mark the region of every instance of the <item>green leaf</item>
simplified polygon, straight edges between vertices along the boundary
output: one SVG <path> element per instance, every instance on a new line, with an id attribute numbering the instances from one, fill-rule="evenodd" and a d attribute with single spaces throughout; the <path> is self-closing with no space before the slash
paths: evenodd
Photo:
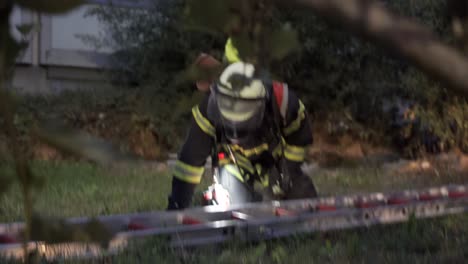
<path id="1" fill-rule="evenodd" d="M 92 219 L 84 225 L 82 229 L 84 233 L 88 235 L 88 241 L 96 242 L 100 243 L 102 247 L 107 247 L 108 243 L 111 239 L 112 237 L 112 233 L 100 222 L 96 219 Z"/>
<path id="2" fill-rule="evenodd" d="M 8 175 L 2 174 L 4 175 L 0 175 L 0 196 L 7 191 L 10 186 L 12 182 L 12 177 Z"/>
<path id="3" fill-rule="evenodd" d="M 9 74 L 14 64 L 17 57 L 23 46 L 22 44 L 18 42 L 13 38 L 7 25 L 2 25 L 0 28 L 0 74 Z"/>
<path id="4" fill-rule="evenodd" d="M 63 13 L 71 10 L 79 6 L 85 2 L 82 0 L 16 0 L 15 3 L 22 7 L 35 11 L 47 13 Z"/>
<path id="5" fill-rule="evenodd" d="M 248 37 L 246 33 L 242 34 L 240 34 L 233 37 L 232 38 L 233 45 L 237 48 L 239 55 L 240 58 L 245 61 L 251 61 L 255 56 L 256 55 L 255 50 L 255 46 L 252 40 Z"/>
<path id="6" fill-rule="evenodd" d="M 73 239 L 73 229 L 71 225 L 67 224 L 64 220 L 58 219 L 47 219 L 42 217 L 38 215 L 34 215 L 32 219 L 31 230 L 31 239 L 35 241 L 43 241 L 47 243 L 58 243 L 72 241 Z"/>
<path id="7" fill-rule="evenodd" d="M 54 124 L 50 124 L 34 130 L 35 135 L 41 140 L 47 144 L 58 149 L 59 150 L 69 154 L 95 162 L 101 165 L 109 165 L 116 162 L 135 161 L 134 157 L 121 153 L 120 150 L 109 142 L 81 131 L 67 128 L 56 123 Z"/>
<path id="8" fill-rule="evenodd" d="M 45 218 L 38 215 L 34 215 L 32 221 L 32 228 L 31 239 L 35 241 L 43 241 L 49 244 L 53 244 L 71 242 L 99 243 L 105 248 L 112 237 L 112 233 L 101 223 L 97 219 L 92 219 L 87 222 L 80 224 L 71 224 L 63 219 Z"/>
<path id="9" fill-rule="evenodd" d="M 20 24 L 16 25 L 16 29 L 24 36 L 25 36 L 31 33 L 36 27 L 37 26 L 33 23 L 23 23 L 25 24 Z"/>
<path id="10" fill-rule="evenodd" d="M 218 77 L 224 68 L 226 66 L 221 64 L 218 66 L 214 66 L 210 68 L 202 68 L 198 66 L 194 65 L 191 65 L 186 71 L 182 73 L 182 78 L 185 80 L 192 81 L 205 80 L 216 79 L 217 75 Z"/>
<path id="11" fill-rule="evenodd" d="M 298 51 L 300 46 L 299 44 L 297 31 L 294 30 L 287 24 L 278 30 L 273 32 L 271 35 L 269 43 L 270 43 L 270 51 L 273 59 L 278 59 L 278 60 L 282 59 L 289 54 L 294 51 Z"/>
<path id="12" fill-rule="evenodd" d="M 229 8 L 229 1 L 209 0 L 190 0 L 187 4 L 185 11 L 185 17 L 188 24 L 196 28 L 198 27 L 210 31 L 219 32 L 224 30 L 226 24 L 230 21 Z"/>
<path id="13" fill-rule="evenodd" d="M 15 99 L 12 95 L 10 91 L 4 90 L 0 83 L 1 90 L 0 88 L 0 118 L 5 118 L 6 115 L 13 113 L 16 109 Z"/>

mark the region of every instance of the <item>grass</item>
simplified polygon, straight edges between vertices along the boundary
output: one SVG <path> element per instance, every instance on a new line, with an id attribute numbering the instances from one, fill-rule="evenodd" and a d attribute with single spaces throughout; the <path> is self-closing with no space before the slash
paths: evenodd
<path id="1" fill-rule="evenodd" d="M 346 231 L 304 235 L 278 240 L 243 244 L 234 242 L 224 245 L 218 245 L 189 250 L 180 250 L 168 249 L 159 239 L 149 239 L 136 244 L 118 256 L 96 261 L 80 261 L 76 263 L 435 263 L 463 263 L 468 256 L 468 235 L 467 214 L 423 221 L 415 220 L 403 224 L 359 229 Z M 156 210 L 163 210 L 166 206 L 168 193 L 170 189 L 170 173 L 159 173 L 151 169 L 127 168 L 123 169 L 101 168 L 85 163 L 51 162 L 36 162 L 33 167 L 35 172 L 45 180 L 44 186 L 35 193 L 35 209 L 43 214 L 61 217 L 86 216 Z M 329 195 L 362 192 L 391 190 L 405 188 L 433 186 L 449 183 L 461 183 L 468 179 L 468 175 L 450 173 L 452 172 L 395 174 L 387 173 L 383 168 L 362 167 L 350 169 L 341 169 L 317 171 L 313 176 L 321 195 Z M 13 185 L 8 192 L 0 196 L 0 222 L 17 221 L 22 219 L 21 199 L 17 186 Z M 1 174 L 7 174 L 12 169 L 4 165 L 0 170 Z"/>
<path id="2" fill-rule="evenodd" d="M 101 168 L 87 163 L 51 162 L 36 162 L 33 167 L 33 171 L 46 182 L 43 187 L 35 191 L 35 210 L 46 215 L 64 217 L 88 216 L 155 210 L 165 209 L 170 183 L 169 173 L 158 173 L 153 171 L 130 168 L 121 169 Z M 21 196 L 18 186 L 13 185 L 7 193 L 0 197 L 0 221 L 16 221 L 22 218 Z M 0 169 L 0 173 L 11 170 L 11 168 L 5 167 Z"/>
<path id="3" fill-rule="evenodd" d="M 457 172 L 448 170 L 440 171 L 431 170 L 423 171 L 418 171 L 403 173 L 396 171 L 390 171 L 385 168 L 375 167 L 367 167 L 348 168 L 341 168 L 329 170 L 320 170 L 313 174 L 313 179 L 317 186 L 319 192 L 322 196 L 331 195 L 360 193 L 377 192 L 388 192 L 396 190 L 409 189 L 417 189 L 450 184 L 462 184 L 468 182 L 468 176 L 467 172 Z"/>

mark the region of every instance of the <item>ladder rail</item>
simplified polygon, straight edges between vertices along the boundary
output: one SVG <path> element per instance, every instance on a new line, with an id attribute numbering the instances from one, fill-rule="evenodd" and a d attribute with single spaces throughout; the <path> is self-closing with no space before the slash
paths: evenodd
<path id="1" fill-rule="evenodd" d="M 55 245 L 47 245 L 41 242 L 30 242 L 27 250 L 38 252 L 47 258 L 70 257 L 90 258 L 110 254 L 115 254 L 128 246 L 131 240 L 155 236 L 165 236 L 169 245 L 176 247 L 188 247 L 233 240 L 250 241 L 269 239 L 301 233 L 327 231 L 396 223 L 407 221 L 413 214 L 415 218 L 428 218 L 468 212 L 468 185 L 451 185 L 419 190 L 409 190 L 387 194 L 378 193 L 309 199 L 253 203 L 228 207 L 212 206 L 177 211 L 136 213 L 125 215 L 100 216 L 96 218 L 112 230 L 114 235 L 107 249 L 102 249 L 95 245 L 84 246 L 74 242 Z M 11 243 L 9 244 L 0 244 L 0 256 L 20 258 L 22 254 L 22 243 Z M 22 223 L 0 224 L 0 234 L 10 234 L 17 235 L 23 227 Z M 79 225 L 85 224 L 89 217 L 69 218 L 68 223 Z M 129 229 L 131 223 L 135 229 Z"/>

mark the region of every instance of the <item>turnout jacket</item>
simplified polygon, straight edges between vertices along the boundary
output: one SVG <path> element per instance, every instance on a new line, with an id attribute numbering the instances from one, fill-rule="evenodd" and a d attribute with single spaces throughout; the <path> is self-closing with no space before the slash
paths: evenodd
<path id="1" fill-rule="evenodd" d="M 225 151 L 228 144 L 235 156 L 242 174 L 237 177 L 241 178 L 247 175 L 253 175 L 260 170 L 264 170 L 277 164 L 280 159 L 284 160 L 292 177 L 302 173 L 300 166 L 306 156 L 306 146 L 313 142 L 311 128 L 304 105 L 296 95 L 285 83 L 272 82 L 272 96 L 267 103 L 277 107 L 277 115 L 267 111 L 261 127 L 258 131 L 254 131 L 255 136 L 252 140 L 241 145 L 220 142 L 220 128 L 218 118 L 209 111 L 210 103 L 210 94 L 206 95 L 200 104 L 193 107 L 190 127 L 184 143 L 180 151 L 173 171 L 172 192 L 169 198 L 168 209 L 182 209 L 190 206 L 195 187 L 201 181 L 206 160 L 214 152 Z M 281 138 L 275 137 L 275 121 L 278 125 L 276 133 Z"/>

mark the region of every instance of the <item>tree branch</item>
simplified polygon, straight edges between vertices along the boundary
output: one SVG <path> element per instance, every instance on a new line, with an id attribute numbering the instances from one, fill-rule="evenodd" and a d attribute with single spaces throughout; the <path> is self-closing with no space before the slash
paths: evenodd
<path id="1" fill-rule="evenodd" d="M 375 1 L 363 0 L 294 0 L 290 1 L 280 0 L 279 3 L 289 4 L 294 3 L 306 6 L 331 23 L 336 24 L 389 50 L 407 60 L 424 72 L 445 84 L 451 89 L 462 93 L 468 97 L 468 59 L 459 51 L 445 44 L 423 25 L 404 17 L 392 13 Z"/>

